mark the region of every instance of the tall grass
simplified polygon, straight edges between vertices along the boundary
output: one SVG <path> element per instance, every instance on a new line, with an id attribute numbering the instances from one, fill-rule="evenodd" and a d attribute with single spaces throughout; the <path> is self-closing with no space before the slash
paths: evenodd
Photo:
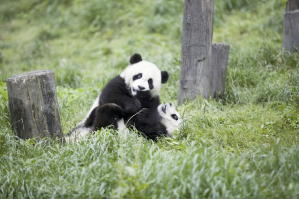
<path id="1" fill-rule="evenodd" d="M 296 164 L 299 160 L 298 147 L 284 148 L 275 143 L 272 148 L 262 147 L 257 150 L 250 150 L 241 154 L 230 153 L 216 149 L 194 141 L 184 142 L 185 149 L 175 146 L 175 142 L 165 140 L 157 144 L 146 141 L 136 135 L 118 135 L 114 132 L 103 131 L 86 140 L 65 146 L 51 141 L 36 142 L 32 140 L 16 142 L 13 137 L 5 136 L 6 142 L 5 150 L 2 154 L 2 163 L 0 167 L 2 175 L 0 190 L 1 197 L 16 198 L 23 197 L 48 198 L 52 197 L 57 198 L 167 198 L 233 198 L 237 197 L 248 198 L 295 198 L 298 194 L 298 174 Z"/>
<path id="2" fill-rule="evenodd" d="M 3 0 L 0 5 L 0 167 L 0 198 L 299 198 L 298 150 L 299 136 L 299 53 L 290 54 L 281 51 L 282 36 L 282 23 L 285 1 L 215 0 L 214 42 L 228 42 L 231 47 L 225 94 L 217 99 L 206 100 L 199 97 L 195 100 L 185 103 L 177 108 L 184 119 L 184 126 L 170 139 L 162 139 L 155 143 L 145 139 L 134 132 L 125 135 L 109 130 L 102 130 L 77 143 L 63 144 L 48 139 L 38 140 L 34 139 L 20 140 L 13 135 L 9 120 L 8 101 L 5 79 L 14 74 L 37 69 L 52 69 L 55 73 L 62 126 L 65 133 L 75 126 L 85 115 L 93 101 L 107 81 L 126 67 L 130 55 L 135 52 L 141 53 L 145 59 L 154 62 L 162 69 L 170 72 L 170 81 L 161 88 L 161 102 L 176 102 L 178 93 L 181 60 L 180 47 L 183 5 L 183 1 L 161 0 L 151 1 L 132 0 L 124 1 L 92 0 L 88 1 L 78 0 L 73 1 L 67 0 L 29 0 L 25 1 Z"/>

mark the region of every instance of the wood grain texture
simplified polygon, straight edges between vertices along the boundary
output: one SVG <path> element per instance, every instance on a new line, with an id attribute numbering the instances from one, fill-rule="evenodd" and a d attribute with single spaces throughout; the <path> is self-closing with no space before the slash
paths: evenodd
<path id="1" fill-rule="evenodd" d="M 295 10 L 297 11 L 289 11 L 285 13 L 284 18 L 284 35 L 283 46 L 284 50 L 292 52 L 297 51 L 298 51 L 299 47 L 299 10 Z"/>
<path id="2" fill-rule="evenodd" d="M 286 11 L 292 11 L 299 10 L 299 0 L 288 0 L 286 7 Z"/>
<path id="3" fill-rule="evenodd" d="M 206 96 L 207 94 L 205 88 L 209 82 L 208 78 L 206 74 L 210 59 L 212 39 L 213 27 L 212 21 L 213 13 L 213 0 L 185 0 L 183 24 L 182 47 L 182 65 L 181 69 L 180 92 L 178 100 L 180 104 L 187 99 L 193 99 L 200 94 Z"/>
<path id="4" fill-rule="evenodd" d="M 210 74 L 210 78 L 211 84 L 210 82 L 211 87 L 209 89 L 210 93 L 209 94 L 210 97 L 216 97 L 224 94 L 225 89 L 226 75 L 228 63 L 230 47 L 228 44 L 220 43 L 216 43 L 212 45 L 212 53 L 211 64 L 210 69 L 211 67 Z"/>
<path id="5" fill-rule="evenodd" d="M 9 107 L 12 127 L 17 136 L 23 139 L 35 137 L 55 136 L 62 138 L 63 136 L 61 128 L 58 104 L 56 97 L 56 91 L 54 77 L 54 73 L 50 71 L 35 71 L 14 76 L 6 80 L 9 100 Z"/>

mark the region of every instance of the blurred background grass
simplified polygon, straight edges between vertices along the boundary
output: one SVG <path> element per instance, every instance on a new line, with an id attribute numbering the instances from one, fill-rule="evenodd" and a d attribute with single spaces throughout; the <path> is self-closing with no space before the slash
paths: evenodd
<path id="1" fill-rule="evenodd" d="M 299 53 L 290 54 L 281 52 L 283 24 L 283 16 L 286 0 L 215 0 L 214 34 L 213 38 L 214 42 L 225 42 L 231 45 L 226 92 L 221 98 L 208 100 L 200 98 L 177 107 L 185 119 L 184 127 L 176 134 L 174 139 L 163 139 L 156 144 L 139 137 L 133 133 L 127 137 L 108 131 L 100 131 L 90 139 L 77 144 L 63 145 L 47 141 L 38 143 L 34 140 L 20 141 L 13 137 L 9 121 L 5 79 L 11 75 L 37 69 L 52 69 L 55 73 L 63 128 L 64 132 L 70 130 L 86 113 L 93 101 L 107 81 L 126 67 L 130 55 L 135 52 L 141 53 L 144 58 L 157 64 L 161 69 L 169 71 L 171 75 L 170 81 L 162 88 L 161 97 L 162 102 L 175 102 L 178 94 L 181 57 L 181 36 L 183 1 L 165 0 L 88 0 L 28 0 L 24 1 L 10 0 L 1 0 L 0 9 L 0 159 L 0 195 L 4 198 L 67 198 L 199 198 L 299 198 L 298 150 L 299 134 Z"/>

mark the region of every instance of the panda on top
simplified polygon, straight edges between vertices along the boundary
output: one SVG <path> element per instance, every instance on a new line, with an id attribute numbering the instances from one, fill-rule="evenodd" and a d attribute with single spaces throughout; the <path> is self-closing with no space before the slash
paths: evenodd
<path id="1" fill-rule="evenodd" d="M 143 60 L 142 59 L 141 55 L 136 53 L 131 56 L 129 66 L 121 72 L 122 73 L 109 81 L 95 101 L 85 119 L 80 122 L 78 126 L 73 129 L 68 135 L 68 138 L 72 138 L 84 136 L 92 131 L 98 130 L 104 127 L 110 126 L 121 131 L 126 129 L 126 124 L 129 126 L 133 126 L 147 137 L 154 140 L 158 137 L 171 135 L 174 130 L 178 129 L 181 122 L 180 116 L 179 115 L 172 104 L 160 104 L 160 100 L 159 96 L 161 85 L 167 82 L 169 76 L 167 71 L 162 71 L 153 63 Z"/>

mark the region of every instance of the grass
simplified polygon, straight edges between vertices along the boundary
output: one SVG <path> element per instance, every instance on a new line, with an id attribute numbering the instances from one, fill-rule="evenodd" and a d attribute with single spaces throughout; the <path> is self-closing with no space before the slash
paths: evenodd
<path id="1" fill-rule="evenodd" d="M 109 79 L 118 74 L 126 65 L 131 54 L 137 52 L 172 74 L 169 82 L 162 88 L 161 97 L 163 102 L 176 102 L 179 88 L 180 62 L 180 38 L 183 1 L 163 0 L 152 1 L 130 0 L 112 1 L 106 0 L 76 1 L 66 0 L 30 0 L 21 2 L 14 0 L 3 0 L 0 5 L 0 187 L 0 198 L 299 198 L 299 146 L 299 53 L 290 54 L 281 51 L 284 5 L 285 1 L 231 0 L 215 1 L 214 42 L 225 42 L 231 45 L 229 65 L 225 94 L 221 98 L 205 100 L 199 97 L 178 107 L 185 120 L 184 125 L 175 135 L 173 139 L 162 139 L 155 143 L 144 139 L 133 132 L 128 135 L 122 135 L 110 130 L 102 130 L 77 143 L 63 144 L 50 139 L 37 140 L 33 139 L 19 140 L 14 137 L 9 121 L 8 103 L 5 79 L 14 74 L 37 69 L 50 69 L 55 72 L 63 131 L 67 132 L 84 116 L 94 99 Z"/>

